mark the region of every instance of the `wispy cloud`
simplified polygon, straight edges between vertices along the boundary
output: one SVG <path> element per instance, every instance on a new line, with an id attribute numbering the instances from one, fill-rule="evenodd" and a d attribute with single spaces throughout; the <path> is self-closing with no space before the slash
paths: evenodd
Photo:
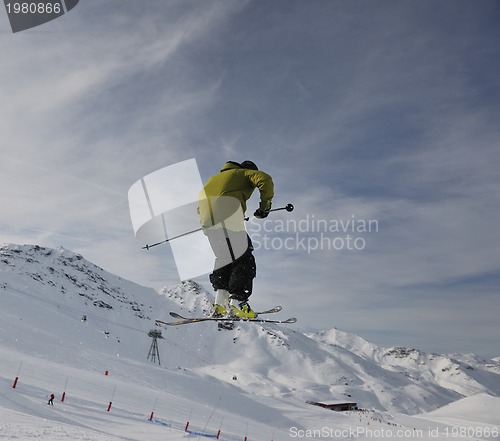
<path id="1" fill-rule="evenodd" d="M 449 336 L 449 347 L 466 346 L 461 326 L 465 319 L 477 330 L 466 345 L 473 346 L 481 333 L 499 330 L 490 312 L 499 308 L 495 287 L 488 275 L 498 271 L 499 165 L 498 93 L 496 75 L 499 65 L 498 10 L 491 1 L 479 7 L 470 1 L 418 2 L 244 2 L 151 1 L 85 2 L 66 16 L 33 30 L 13 35 L 3 33 L 0 42 L 3 60 L 0 70 L 1 153 L 0 194 L 2 206 L 2 240 L 69 247 L 119 275 L 156 286 L 175 281 L 176 272 L 169 248 L 144 253 L 133 237 L 127 203 L 127 189 L 141 177 L 167 165 L 196 156 L 203 179 L 218 171 L 225 161 L 251 159 L 274 177 L 276 188 L 275 206 L 295 203 L 294 213 L 277 212 L 269 219 L 299 221 L 312 216 L 321 220 L 376 219 L 379 231 L 356 234 L 367 242 L 363 250 L 283 248 L 257 251 L 258 273 L 253 301 L 266 307 L 270 301 L 283 303 L 305 328 L 338 326 L 386 341 L 407 340 L 438 351 L 429 331 Z M 290 232 L 269 231 L 269 238 L 284 239 Z M 326 232 L 327 239 L 345 238 L 345 233 Z M 320 238 L 319 232 L 305 231 L 299 237 Z M 250 214 L 259 202 L 256 194 L 249 205 Z M 446 310 L 440 328 L 436 310 Z"/>

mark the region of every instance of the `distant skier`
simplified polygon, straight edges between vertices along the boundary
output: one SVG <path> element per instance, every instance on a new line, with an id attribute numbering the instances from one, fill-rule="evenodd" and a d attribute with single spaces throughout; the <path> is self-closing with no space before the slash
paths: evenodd
<path id="1" fill-rule="evenodd" d="M 54 406 L 53 405 L 53 402 L 55 397 L 54 394 L 51 394 L 47 404 L 50 405 Z"/>
<path id="2" fill-rule="evenodd" d="M 254 318 L 256 315 L 247 302 L 252 293 L 253 281 L 256 275 L 256 267 L 252 242 L 246 231 L 244 223 L 244 216 L 246 209 L 246 203 L 257 187 L 260 193 L 260 201 L 259 208 L 255 211 L 254 216 L 260 219 L 266 218 L 270 210 L 274 193 L 274 184 L 271 176 L 259 170 L 253 161 L 244 161 L 240 163 L 229 161 L 222 168 L 220 172 L 209 179 L 200 194 L 199 211 L 203 231 L 208 238 L 216 258 L 213 272 L 209 277 L 216 294 L 215 302 L 212 315 L 216 317 L 221 316 L 233 316 L 243 318 Z"/>

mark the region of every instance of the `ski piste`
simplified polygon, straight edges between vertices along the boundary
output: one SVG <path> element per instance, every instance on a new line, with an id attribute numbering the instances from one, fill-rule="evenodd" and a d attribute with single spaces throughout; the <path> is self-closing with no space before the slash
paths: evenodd
<path id="1" fill-rule="evenodd" d="M 289 324 L 294 323 L 298 320 L 294 317 L 283 320 L 277 320 L 261 318 L 259 317 L 260 315 L 271 314 L 281 311 L 282 307 L 278 306 L 264 311 L 257 312 L 257 318 L 219 317 L 186 317 L 174 312 L 170 312 L 170 315 L 180 320 L 172 322 L 167 322 L 160 320 L 156 320 L 156 323 L 162 324 L 170 326 L 175 326 L 193 323 L 205 322 L 206 321 L 229 322 L 243 321 L 246 322 L 269 323 L 278 323 Z"/>

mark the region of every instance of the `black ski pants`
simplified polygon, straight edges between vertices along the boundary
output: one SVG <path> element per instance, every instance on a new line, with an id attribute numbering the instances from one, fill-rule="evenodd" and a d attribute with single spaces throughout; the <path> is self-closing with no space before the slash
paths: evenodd
<path id="1" fill-rule="evenodd" d="M 208 276 L 215 290 L 224 289 L 230 293 L 231 297 L 242 302 L 246 301 L 252 293 L 253 281 L 256 275 L 256 266 L 251 239 L 246 232 L 229 232 L 224 229 L 206 232 L 216 258 L 213 273 Z"/>

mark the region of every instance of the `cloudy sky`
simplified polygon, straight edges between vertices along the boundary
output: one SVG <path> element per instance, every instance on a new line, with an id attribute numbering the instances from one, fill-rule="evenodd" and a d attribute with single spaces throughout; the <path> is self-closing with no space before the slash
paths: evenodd
<path id="1" fill-rule="evenodd" d="M 274 208 L 292 202 L 296 211 L 273 213 L 263 224 L 253 220 L 247 225 L 257 245 L 258 276 L 251 304 L 256 309 L 282 303 L 286 314 L 298 316 L 297 330 L 313 331 L 339 327 L 383 346 L 402 345 L 437 352 L 472 352 L 487 356 L 499 356 L 500 300 L 500 118 L 500 3 L 496 0 L 208 0 L 85 0 L 63 17 L 30 30 L 12 34 L 6 13 L 0 13 L 0 148 L 1 242 L 70 248 L 109 271 L 136 282 L 157 288 L 179 282 L 170 246 L 143 251 L 132 230 L 127 195 L 132 184 L 150 172 L 195 157 L 203 180 L 217 172 L 226 160 L 252 160 L 274 177 L 276 192 Z M 257 193 L 249 203 L 249 215 L 258 205 Z M 207 275 L 196 279 L 208 286 Z"/>

